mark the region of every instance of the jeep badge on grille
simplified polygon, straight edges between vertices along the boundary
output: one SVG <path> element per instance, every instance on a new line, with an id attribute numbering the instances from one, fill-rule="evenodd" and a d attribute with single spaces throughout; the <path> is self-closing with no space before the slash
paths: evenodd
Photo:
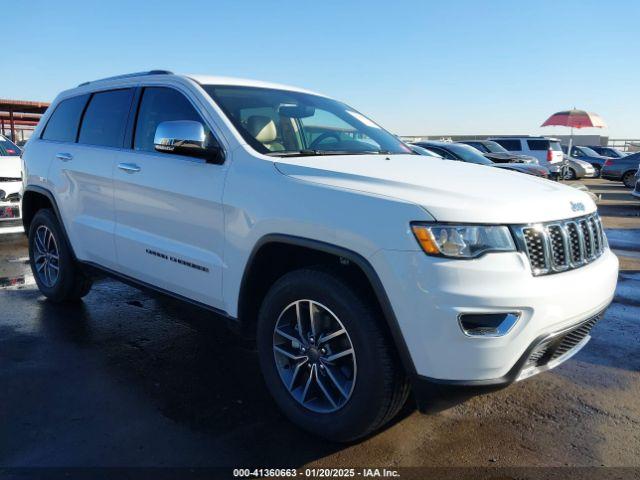
<path id="1" fill-rule="evenodd" d="M 570 202 L 572 211 L 577 212 L 585 211 L 585 207 L 583 203 L 581 202 Z"/>

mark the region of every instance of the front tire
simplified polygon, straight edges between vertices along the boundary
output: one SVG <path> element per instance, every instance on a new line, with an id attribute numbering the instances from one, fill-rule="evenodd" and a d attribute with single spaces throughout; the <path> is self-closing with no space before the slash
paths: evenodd
<path id="1" fill-rule="evenodd" d="M 594 179 L 595 178 L 600 178 L 601 176 L 601 168 L 599 165 L 595 164 L 593 165 L 595 173 Z"/>
<path id="2" fill-rule="evenodd" d="M 69 246 L 63 233 L 56 216 L 50 209 L 41 209 L 35 215 L 30 223 L 28 240 L 30 265 L 38 288 L 51 301 L 57 302 L 76 301 L 89 293 L 92 285 L 92 280 L 82 272 L 74 260 Z"/>
<path id="3" fill-rule="evenodd" d="M 382 327 L 380 315 L 367 300 L 336 274 L 322 269 L 303 269 L 288 273 L 277 281 L 268 292 L 263 302 L 258 319 L 257 340 L 260 365 L 268 388 L 279 407 L 291 421 L 308 431 L 333 441 L 349 441 L 365 436 L 381 427 L 396 415 L 407 399 L 410 387 L 388 336 Z"/>

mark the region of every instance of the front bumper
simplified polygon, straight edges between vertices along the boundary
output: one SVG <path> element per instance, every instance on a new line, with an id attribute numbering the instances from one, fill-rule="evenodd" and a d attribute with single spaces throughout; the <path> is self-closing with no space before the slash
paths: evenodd
<path id="1" fill-rule="evenodd" d="M 379 251 L 371 259 L 374 268 L 380 274 L 417 377 L 433 383 L 490 387 L 516 381 L 525 365 L 520 363 L 529 349 L 541 339 L 587 320 L 602 312 L 612 300 L 617 282 L 618 260 L 607 248 L 600 258 L 583 267 L 557 274 L 534 277 L 525 254 L 518 252 L 489 254 L 475 260 L 453 260 L 427 256 L 423 252 Z M 462 313 L 494 313 L 498 312 L 520 312 L 520 318 L 507 334 L 497 337 L 468 337 L 460 328 L 457 317 Z"/>

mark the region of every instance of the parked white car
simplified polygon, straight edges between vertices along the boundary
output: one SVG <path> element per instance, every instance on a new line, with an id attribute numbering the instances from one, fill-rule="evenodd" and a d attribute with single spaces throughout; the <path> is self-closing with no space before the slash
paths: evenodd
<path id="1" fill-rule="evenodd" d="M 5 137 L 0 134 L 0 234 L 17 232 L 22 231 L 21 221 L 20 198 L 20 193 L 22 186 L 21 163 L 20 156 L 21 150 L 15 144 Z"/>
<path id="2" fill-rule="evenodd" d="M 96 270 L 204 307 L 256 339 L 259 361 L 268 388 L 281 409 L 293 422 L 318 435 L 341 441 L 363 437 L 391 420 L 401 408 L 412 389 L 421 411 L 430 408 L 437 391 L 502 387 L 563 363 L 587 343 L 590 330 L 612 300 L 617 281 L 618 261 L 609 248 L 593 201 L 581 191 L 534 177 L 462 162 L 440 161 L 413 154 L 408 147 L 361 113 L 329 97 L 293 87 L 230 78 L 176 75 L 156 70 L 90 82 L 60 94 L 44 116 L 24 151 L 23 221 L 29 236 L 30 261 L 39 290 L 54 302 L 77 300 L 88 293 Z"/>
<path id="3" fill-rule="evenodd" d="M 540 165 L 547 167 L 552 174 L 559 175 L 563 164 L 563 152 L 561 146 L 560 141 L 554 138 L 529 136 L 525 137 L 501 137 L 487 139 L 494 141 L 512 153 L 527 155 L 537 158 Z"/>

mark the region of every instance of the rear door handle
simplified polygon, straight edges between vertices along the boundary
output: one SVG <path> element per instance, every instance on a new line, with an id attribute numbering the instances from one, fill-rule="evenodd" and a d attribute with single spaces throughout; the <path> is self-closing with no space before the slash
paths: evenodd
<path id="1" fill-rule="evenodd" d="M 73 155 L 69 153 L 57 153 L 56 156 L 56 158 L 60 160 L 65 162 L 69 161 L 73 159 Z"/>
<path id="2" fill-rule="evenodd" d="M 137 164 L 131 163 L 119 163 L 117 167 L 121 170 L 122 170 L 128 173 L 136 173 L 140 171 L 141 171 L 141 169 Z"/>

